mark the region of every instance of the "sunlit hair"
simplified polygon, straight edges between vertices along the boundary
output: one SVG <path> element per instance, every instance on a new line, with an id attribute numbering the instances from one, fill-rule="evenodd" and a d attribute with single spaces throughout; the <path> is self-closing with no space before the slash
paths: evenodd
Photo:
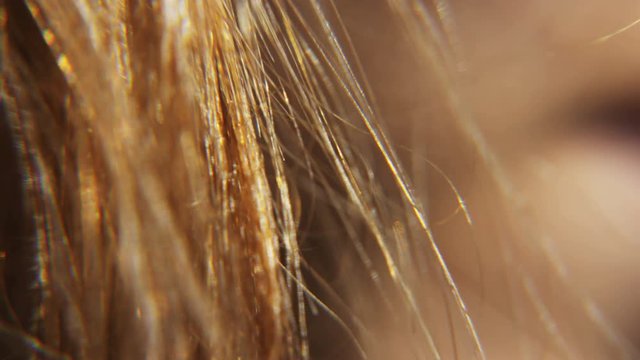
<path id="1" fill-rule="evenodd" d="M 308 359 L 310 344 L 329 344 L 339 337 L 347 337 L 353 356 L 379 358 L 380 341 L 370 329 L 390 324 L 374 316 L 378 310 L 396 316 L 388 332 L 410 333 L 405 346 L 432 358 L 447 358 L 444 344 L 452 341 L 455 355 L 485 357 L 473 322 L 434 239 L 424 211 L 383 128 L 356 55 L 337 10 L 331 1 L 175 0 L 154 1 L 8 0 L 2 6 L 3 122 L 10 126 L 1 133 L 11 144 L 19 183 L 12 203 L 15 225 L 5 227 L 1 245 L 3 284 L 2 351 L 19 356 L 84 359 Z M 448 113 L 464 134 L 502 193 L 511 194 L 511 189 L 455 94 L 450 72 L 465 65 L 458 61 L 455 32 L 445 2 L 393 1 L 386 1 L 387 11 L 402 20 L 406 36 L 426 63 Z M 472 223 L 463 200 L 449 181 L 459 216 Z M 462 336 L 438 328 L 440 313 Z M 424 300 L 440 293 L 437 303 Z"/>

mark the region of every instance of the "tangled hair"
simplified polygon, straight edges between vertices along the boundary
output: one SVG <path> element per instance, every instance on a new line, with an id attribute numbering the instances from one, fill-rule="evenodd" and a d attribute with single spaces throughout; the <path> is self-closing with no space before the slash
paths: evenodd
<path id="1" fill-rule="evenodd" d="M 0 140 L 3 171 L 1 199 L 5 204 L 0 222 L 0 352 L 12 358 L 135 359 L 205 359 L 389 358 L 395 353 L 440 357 L 485 358 L 475 326 L 433 237 L 424 208 L 417 199 L 386 132 L 347 31 L 333 1 L 247 0 L 165 0 L 161 1 L 9 0 L 2 2 L 2 99 Z M 511 190 L 475 128 L 466 120 L 448 75 L 456 64 L 455 34 L 444 1 L 390 0 L 376 5 L 399 20 L 401 31 L 428 65 L 439 102 L 454 115 L 460 130 L 503 194 Z M 387 349 L 373 329 L 383 327 L 389 334 L 412 334 L 401 342 L 406 349 Z M 456 199 L 459 212 L 470 222 L 464 203 L 454 188 L 446 195 Z M 449 323 L 449 331 L 434 330 Z"/>
<path id="2" fill-rule="evenodd" d="M 391 231 L 402 232 L 400 219 L 386 216 L 392 205 L 369 165 L 385 159 L 409 201 L 409 208 L 416 208 L 387 143 L 375 122 L 374 114 L 320 3 L 313 1 L 303 7 L 283 1 L 100 1 L 7 1 L 3 7 L 3 108 L 17 159 L 24 197 L 15 202 L 13 236 L 3 237 L 4 265 L 5 345 L 17 354 L 37 353 L 44 357 L 68 356 L 79 359 L 239 358 L 272 359 L 309 357 L 305 297 L 309 297 L 338 320 L 338 316 L 306 288 L 302 273 L 301 242 L 319 228 L 334 232 L 336 244 L 351 239 L 370 273 L 375 270 L 361 238 L 370 237 L 377 243 L 390 279 L 412 306 L 416 306 L 392 256 L 386 239 Z M 341 326 L 359 343 L 351 322 Z"/>

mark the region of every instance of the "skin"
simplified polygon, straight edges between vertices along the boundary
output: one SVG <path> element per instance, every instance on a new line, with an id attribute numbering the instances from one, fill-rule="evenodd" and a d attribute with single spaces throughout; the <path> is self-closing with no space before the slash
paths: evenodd
<path id="1" fill-rule="evenodd" d="M 638 50 L 635 45 L 640 38 L 640 27 L 631 27 L 621 33 L 615 33 L 637 20 L 640 9 L 633 1 L 602 2 L 598 1 L 576 2 L 513 2 L 495 1 L 481 8 L 470 3 L 453 4 L 459 11 L 461 45 L 469 59 L 469 72 L 462 75 L 462 88 L 480 127 L 502 163 L 518 194 L 524 199 L 526 212 L 532 218 L 539 236 L 546 238 L 542 260 L 526 259 L 533 277 L 539 279 L 557 271 L 548 268 L 561 267 L 571 286 L 595 303 L 604 319 L 630 347 L 637 341 L 640 316 L 636 303 L 639 298 L 637 271 L 640 227 L 635 219 L 640 212 L 640 195 L 635 186 L 639 178 L 637 124 L 640 114 L 635 108 L 618 116 L 619 108 L 630 106 L 637 98 Z M 542 284 L 541 296 L 553 309 L 555 301 Z M 570 329 L 576 321 L 559 316 L 558 321 Z"/>
<path id="2" fill-rule="evenodd" d="M 629 26 L 640 17 L 640 7 L 636 1 L 553 1 L 455 0 L 449 2 L 451 19 L 455 25 L 454 45 L 461 61 L 454 75 L 457 93 L 488 146 L 488 150 L 500 170 L 487 165 L 455 126 L 424 61 L 416 60 L 416 45 L 385 16 L 385 7 L 350 5 L 342 10 L 389 131 L 397 145 L 411 147 L 413 152 L 401 156 L 413 175 L 416 187 L 430 207 L 437 240 L 469 306 L 489 359 L 529 358 L 634 358 L 640 337 L 640 284 L 636 273 L 640 250 L 640 192 L 636 191 L 640 176 L 640 106 L 634 105 L 640 98 L 638 78 L 640 71 L 640 25 Z M 469 227 L 461 214 L 450 216 L 457 204 L 441 175 L 429 170 L 419 158 L 426 157 L 448 175 L 465 199 L 475 223 Z M 509 185 L 507 193 L 494 184 L 496 175 Z M 543 305 L 551 320 L 546 322 L 537 303 Z M 401 340 L 394 349 L 405 348 Z"/>

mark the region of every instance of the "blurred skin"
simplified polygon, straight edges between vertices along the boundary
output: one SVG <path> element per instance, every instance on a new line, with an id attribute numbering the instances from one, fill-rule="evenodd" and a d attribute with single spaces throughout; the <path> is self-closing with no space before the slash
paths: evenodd
<path id="1" fill-rule="evenodd" d="M 640 25 L 612 35 L 640 18 L 640 5 L 634 1 L 541 1 L 494 1 L 478 6 L 469 1 L 452 3 L 459 27 L 463 52 L 468 61 L 468 72 L 462 75 L 462 88 L 478 123 L 497 156 L 504 164 L 517 192 L 524 198 L 527 215 L 533 218 L 540 233 L 531 237 L 533 242 L 545 237 L 548 254 L 544 261 L 531 260 L 535 278 L 551 271 L 544 266 L 556 264 L 561 266 L 575 288 L 592 298 L 615 330 L 632 343 L 638 340 L 640 285 L 637 274 L 640 257 L 640 193 L 637 186 L 640 181 L 640 107 L 640 49 L 637 45 L 640 38 Z"/>
<path id="2" fill-rule="evenodd" d="M 489 358 L 615 358 L 621 356 L 602 333 L 609 331 L 621 347 L 633 350 L 640 342 L 640 282 L 637 275 L 640 255 L 640 85 L 640 24 L 612 36 L 640 18 L 640 3 L 630 0 L 543 1 L 453 0 L 448 3 L 456 26 L 457 48 L 462 62 L 456 78 L 459 94 L 504 171 L 512 192 L 501 204 L 489 180 L 492 170 L 482 172 L 477 157 L 454 132 L 424 64 L 410 55 L 415 48 L 381 14 L 385 9 L 350 5 L 344 12 L 366 72 L 393 138 L 436 163 L 450 176 L 465 198 L 475 222 L 472 227 L 467 226 L 462 215 L 449 216 L 457 204 L 440 175 L 424 174 L 426 165 L 411 155 L 404 155 L 419 191 L 428 195 L 432 218 L 447 220 L 433 225 L 439 244 L 469 304 Z M 559 332 L 568 336 L 559 342 L 541 322 L 521 279 L 525 273 L 535 285 L 535 298 L 546 304 Z M 595 326 L 585 313 L 587 297 L 597 305 L 601 323 Z M 566 349 L 585 349 L 582 354 Z"/>

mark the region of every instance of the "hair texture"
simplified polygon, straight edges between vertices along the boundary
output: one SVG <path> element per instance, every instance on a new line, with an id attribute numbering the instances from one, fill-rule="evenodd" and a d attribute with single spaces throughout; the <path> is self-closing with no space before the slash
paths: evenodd
<path id="1" fill-rule="evenodd" d="M 0 233 L 0 352 L 16 358 L 131 359 L 209 359 L 388 358 L 392 356 L 482 358 L 486 357 L 470 315 L 435 241 L 424 208 L 417 199 L 386 132 L 348 32 L 332 0 L 164 0 L 160 1 L 8 0 L 1 4 L 2 114 L 0 136 L 3 170 Z M 456 94 L 451 72 L 461 66 L 458 43 L 446 1 L 388 0 L 376 4 L 398 21 L 398 31 L 426 64 L 439 102 L 485 168 L 497 193 L 513 199 L 514 191 Z M 539 320 L 557 343 L 563 345 L 547 308 L 533 300 Z M 456 200 L 457 214 L 471 223 L 465 203 L 446 176 L 447 196 Z M 387 348 L 374 328 L 383 328 L 390 338 L 411 334 L 401 341 L 403 348 Z M 540 299 L 525 271 L 512 264 L 532 300 Z M 533 252 L 527 239 L 521 245 L 504 245 L 517 253 Z M 520 214 L 517 201 L 506 212 Z M 429 163 L 442 178 L 443 172 Z"/>
<path id="2" fill-rule="evenodd" d="M 300 243 L 306 227 L 334 231 L 333 246 L 349 240 L 364 266 L 364 278 L 379 271 L 365 247 L 377 246 L 386 278 L 373 284 L 383 290 L 382 280 L 394 284 L 400 298 L 416 312 L 417 304 L 392 255 L 387 238 L 402 235 L 404 219 L 387 215 L 415 211 L 424 228 L 428 230 L 341 44 L 333 5 L 314 1 L 301 5 L 281 1 L 7 1 L 2 10 L 3 109 L 18 162 L 20 201 L 14 200 L 17 224 L 3 241 L 5 279 L 19 279 L 4 284 L 6 348 L 18 355 L 36 354 L 40 357 L 86 359 L 233 358 L 276 359 L 309 357 L 306 304 L 322 307 L 354 341 L 356 354 L 364 355 L 356 319 L 345 321 L 307 289 L 303 279 Z M 382 162 L 400 187 L 393 196 L 380 184 L 371 165 Z M 420 320 L 420 330 L 438 354 L 427 326 Z M 464 307 L 451 278 L 447 278 L 456 302 L 464 312 Z"/>

